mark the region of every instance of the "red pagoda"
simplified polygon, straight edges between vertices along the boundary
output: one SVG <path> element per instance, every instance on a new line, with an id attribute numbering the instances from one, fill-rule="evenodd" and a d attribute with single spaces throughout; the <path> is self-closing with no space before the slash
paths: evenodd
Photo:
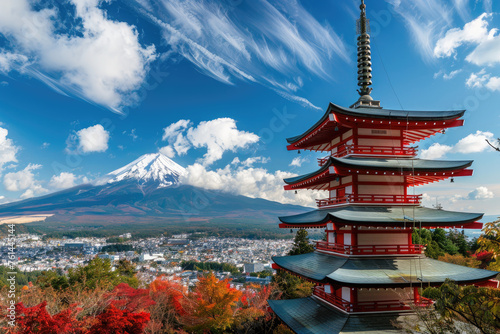
<path id="1" fill-rule="evenodd" d="M 464 110 L 450 111 L 412 111 L 383 109 L 370 95 L 372 85 L 369 22 L 366 17 L 365 4 L 362 0 L 360 18 L 358 22 L 358 91 L 361 98 L 348 109 L 331 103 L 322 118 L 303 134 L 288 139 L 288 150 L 305 150 L 325 152 L 329 155 L 318 161 L 320 168 L 314 172 L 285 180 L 285 190 L 311 189 L 328 191 L 328 198 L 317 200 L 318 209 L 307 213 L 279 218 L 281 228 L 325 228 L 326 241 L 317 242 L 314 253 L 273 258 L 275 269 L 284 270 L 314 283 L 315 287 L 312 297 L 289 300 L 269 301 L 271 308 L 294 332 L 311 334 L 324 333 L 400 333 L 391 323 L 397 317 L 411 313 L 411 304 L 424 305 L 432 302 L 419 296 L 418 288 L 441 285 L 448 277 L 460 284 L 483 284 L 496 276 L 497 272 L 465 267 L 426 258 L 423 254 L 424 246 L 412 243 L 412 232 L 417 228 L 481 228 L 482 224 L 477 222 L 484 214 L 447 211 L 422 207 L 420 203 L 422 196 L 414 193 L 413 187 L 450 178 L 472 175 L 471 161 L 444 161 L 417 159 L 417 149 L 412 144 L 452 127 L 462 126 Z"/>

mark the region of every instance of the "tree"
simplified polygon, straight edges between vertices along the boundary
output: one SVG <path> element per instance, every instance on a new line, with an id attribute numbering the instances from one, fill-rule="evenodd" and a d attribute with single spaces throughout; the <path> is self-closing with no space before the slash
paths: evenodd
<path id="1" fill-rule="evenodd" d="M 96 257 L 86 265 L 75 268 L 69 270 L 68 279 L 70 286 L 79 289 L 83 288 L 94 289 L 98 286 L 108 288 L 110 290 L 120 283 L 126 283 L 137 288 L 139 282 L 135 276 L 135 272 L 132 268 L 132 264 L 128 261 L 124 260 L 119 262 L 117 270 L 113 270 L 111 263 L 109 259 L 103 259 Z"/>
<path id="2" fill-rule="evenodd" d="M 121 310 L 110 304 L 110 307 L 103 313 L 97 316 L 97 321 L 86 334 L 114 334 L 118 333 L 137 334 L 142 334 L 150 318 L 149 312 L 132 313 L 126 310 Z"/>
<path id="3" fill-rule="evenodd" d="M 453 255 L 447 254 L 443 255 L 445 256 L 439 256 L 438 260 L 441 261 L 454 264 L 465 266 L 473 268 L 479 268 L 481 264 L 481 261 L 480 261 L 474 257 L 466 257 L 460 254 Z"/>
<path id="4" fill-rule="evenodd" d="M 76 316 L 79 310 L 75 305 L 55 315 L 50 315 L 46 309 L 47 302 L 43 302 L 33 307 L 26 307 L 21 303 L 16 304 L 16 315 L 17 313 L 16 325 L 20 329 L 14 333 L 21 334 L 43 333 L 46 334 L 63 334 L 84 333 L 81 322 L 76 319 Z"/>
<path id="5" fill-rule="evenodd" d="M 277 273 L 273 278 L 273 282 L 277 284 L 281 293 L 283 299 L 290 299 L 307 297 L 311 295 L 314 284 L 303 279 L 299 277 L 293 275 L 283 270 L 278 270 Z"/>
<path id="6" fill-rule="evenodd" d="M 199 333 L 205 333 L 209 331 L 213 333 L 220 333 L 232 326 L 234 322 L 235 308 L 236 304 L 242 294 L 239 290 L 229 287 L 229 280 L 219 280 L 211 273 L 206 276 L 201 278 L 195 288 L 189 300 L 185 300 L 183 307 L 186 313 L 181 320 L 189 331 Z"/>
<path id="7" fill-rule="evenodd" d="M 479 245 L 479 252 L 487 252 L 491 253 L 491 260 L 488 265 L 487 269 L 498 271 L 500 268 L 500 261 L 498 260 L 500 255 L 500 219 L 493 222 L 486 223 L 483 229 L 483 233 L 477 241 Z"/>
<path id="8" fill-rule="evenodd" d="M 309 241 L 308 233 L 307 230 L 303 229 L 299 229 L 296 234 L 292 248 L 288 254 L 291 255 L 298 255 L 312 252 L 314 251 L 314 247 Z"/>
<path id="9" fill-rule="evenodd" d="M 446 319 L 464 321 L 474 326 L 483 334 L 491 334 L 496 333 L 496 329 L 500 328 L 500 289 L 480 288 L 472 285 L 468 286 L 458 286 L 455 282 L 448 279 L 445 283 L 438 288 L 431 287 L 424 290 L 422 296 L 435 300 L 435 309 Z"/>

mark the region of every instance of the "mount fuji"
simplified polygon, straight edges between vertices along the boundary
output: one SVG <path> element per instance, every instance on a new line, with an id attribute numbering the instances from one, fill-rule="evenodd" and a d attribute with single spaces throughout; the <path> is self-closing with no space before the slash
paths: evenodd
<path id="1" fill-rule="evenodd" d="M 6 204 L 0 206 L 0 217 L 43 214 L 53 214 L 44 222 L 30 223 L 35 225 L 54 226 L 61 229 L 76 229 L 85 230 L 87 226 L 98 227 L 114 225 L 124 227 L 133 225 L 134 229 L 151 226 L 166 226 L 170 225 L 195 227 L 230 221 L 234 229 L 251 221 L 260 226 L 277 227 L 277 216 L 306 212 L 307 208 L 217 191 L 198 188 L 182 183 L 182 177 L 187 174 L 185 169 L 161 153 L 144 155 L 123 167 L 111 172 L 93 184 L 85 184 L 39 197 Z"/>

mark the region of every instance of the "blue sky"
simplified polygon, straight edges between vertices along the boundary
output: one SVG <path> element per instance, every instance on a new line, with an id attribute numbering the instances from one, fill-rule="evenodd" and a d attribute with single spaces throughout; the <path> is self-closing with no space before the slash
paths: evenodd
<path id="1" fill-rule="evenodd" d="M 124 1 L 72 0 L 63 1 L 35 0 L 3 0 L 0 22 L 0 199 L 4 202 L 41 195 L 95 179 L 145 154 L 161 151 L 188 169 L 190 176 L 184 181 L 199 186 L 290 203 L 310 205 L 313 198 L 326 196 L 303 191 L 297 195 L 283 193 L 281 179 L 292 174 L 302 174 L 317 168 L 316 159 L 322 154 L 287 152 L 285 138 L 300 134 L 320 117 L 330 101 L 347 107 L 356 101 L 355 21 L 359 14 L 359 1 L 230 0 L 214 1 L 147 0 Z M 416 188 L 416 193 L 425 193 L 425 204 L 432 205 L 437 199 L 448 209 L 498 213 L 500 154 L 487 147 L 485 140 L 500 137 L 500 46 L 498 4 L 479 0 L 430 1 L 418 0 L 366 0 L 372 29 L 373 95 L 386 108 L 444 110 L 466 108 L 465 125 L 419 143 L 423 158 L 474 159 L 475 176 Z"/>

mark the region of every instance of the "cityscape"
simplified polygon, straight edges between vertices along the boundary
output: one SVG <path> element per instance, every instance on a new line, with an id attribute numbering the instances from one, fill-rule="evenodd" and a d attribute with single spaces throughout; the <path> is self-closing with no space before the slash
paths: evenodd
<path id="1" fill-rule="evenodd" d="M 192 235 L 188 234 L 175 235 L 168 237 L 151 238 L 136 240 L 130 240 L 130 233 L 125 233 L 121 238 L 129 240 L 119 244 L 133 250 L 101 252 L 105 248 L 116 243 L 106 243 L 107 238 L 94 238 L 58 239 L 52 238 L 44 240 L 43 236 L 26 234 L 17 235 L 15 240 L 18 271 L 26 272 L 56 270 L 60 270 L 67 273 L 68 269 L 82 266 L 97 256 L 104 259 L 108 259 L 113 263 L 125 259 L 134 263 L 138 274 L 145 283 L 149 283 L 159 276 L 163 275 L 168 276 L 177 275 L 190 277 L 191 272 L 182 268 L 181 263 L 186 261 L 223 263 L 233 265 L 246 275 L 266 270 L 272 272 L 271 263 L 272 256 L 284 256 L 290 251 L 293 241 L 289 239 L 275 240 L 234 238 L 198 237 L 191 239 Z M 0 243 L 0 248 L 2 255 L 2 265 L 6 267 L 9 263 L 8 256 L 8 238 L 1 238 Z M 196 283 L 196 274 L 195 281 L 183 280 L 188 286 Z"/>

